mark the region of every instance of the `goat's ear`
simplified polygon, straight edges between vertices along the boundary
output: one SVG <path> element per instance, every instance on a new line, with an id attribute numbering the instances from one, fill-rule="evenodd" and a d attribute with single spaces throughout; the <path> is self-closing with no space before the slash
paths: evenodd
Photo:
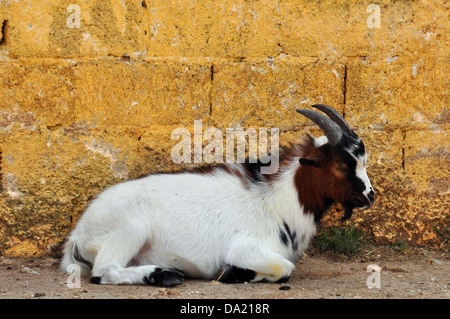
<path id="1" fill-rule="evenodd" d="M 323 163 L 323 159 L 321 155 L 315 154 L 316 155 L 312 155 L 302 158 L 299 159 L 299 163 L 304 166 L 313 166 L 317 168 L 321 167 Z"/>

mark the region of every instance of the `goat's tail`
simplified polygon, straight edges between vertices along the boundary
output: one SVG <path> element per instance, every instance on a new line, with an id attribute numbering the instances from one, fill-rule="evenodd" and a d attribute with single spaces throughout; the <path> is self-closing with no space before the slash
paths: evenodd
<path id="1" fill-rule="evenodd" d="M 89 275 L 92 268 L 92 263 L 83 258 L 79 252 L 78 248 L 76 244 L 76 239 L 72 236 L 66 241 L 65 245 L 62 262 L 61 263 L 61 270 L 67 273 L 70 273 L 73 266 L 71 265 L 76 265 L 80 267 L 81 275 Z"/>

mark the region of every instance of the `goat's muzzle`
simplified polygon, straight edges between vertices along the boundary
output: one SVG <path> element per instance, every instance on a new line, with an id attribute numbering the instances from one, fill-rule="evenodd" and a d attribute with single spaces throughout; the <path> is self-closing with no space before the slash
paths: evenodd
<path id="1" fill-rule="evenodd" d="M 352 215 L 353 211 L 354 208 L 358 208 L 360 210 L 364 210 L 369 208 L 374 204 L 375 200 L 375 194 L 373 190 L 371 189 L 367 196 L 363 195 L 360 196 L 355 199 L 353 203 L 348 203 L 344 204 L 344 215 L 341 219 L 341 221 L 345 221 L 349 219 Z"/>

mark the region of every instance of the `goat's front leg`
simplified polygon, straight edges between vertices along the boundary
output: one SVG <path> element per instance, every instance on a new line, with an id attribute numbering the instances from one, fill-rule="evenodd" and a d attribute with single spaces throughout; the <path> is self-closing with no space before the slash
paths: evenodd
<path id="1" fill-rule="evenodd" d="M 118 285 L 129 284 L 147 284 L 167 287 L 182 284 L 184 277 L 183 273 L 174 269 L 155 265 L 148 265 L 128 266 L 131 260 L 140 254 L 145 247 L 151 247 L 151 242 L 146 242 L 147 238 L 144 236 L 139 236 L 139 230 L 132 224 L 126 224 L 121 228 L 113 231 L 101 242 L 97 244 L 98 250 L 93 264 L 91 282 L 97 284 L 114 284 Z"/>
<path id="2" fill-rule="evenodd" d="M 289 278 L 292 272 L 295 267 L 294 264 L 278 254 L 273 253 L 271 254 L 267 254 L 263 258 L 259 257 L 253 258 L 249 256 L 248 260 L 240 260 L 233 264 L 226 264 L 218 273 L 215 279 L 221 282 L 226 283 L 249 282 L 272 282 L 279 283 L 286 282 Z"/>

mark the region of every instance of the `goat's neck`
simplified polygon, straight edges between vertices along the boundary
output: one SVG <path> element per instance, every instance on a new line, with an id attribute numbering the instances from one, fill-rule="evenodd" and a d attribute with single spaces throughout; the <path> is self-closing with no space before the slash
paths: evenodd
<path id="1" fill-rule="evenodd" d="M 308 167 L 301 167 L 295 172 L 294 181 L 298 196 L 298 201 L 302 203 L 305 214 L 312 214 L 317 223 L 323 215 L 328 209 L 334 201 L 327 194 L 329 193 L 328 189 L 329 185 L 328 181 L 321 176 L 314 173 L 312 168 Z"/>
<path id="2" fill-rule="evenodd" d="M 318 176 L 313 173 L 311 168 L 300 166 L 299 161 L 300 156 L 293 154 L 288 160 L 281 163 L 280 168 L 280 172 L 274 177 L 269 186 L 270 191 L 268 192 L 267 203 L 272 211 L 280 215 L 288 215 L 299 216 L 300 214 L 309 215 L 313 215 L 316 222 L 319 221 L 324 213 L 334 201 L 326 195 L 328 185 Z"/>

